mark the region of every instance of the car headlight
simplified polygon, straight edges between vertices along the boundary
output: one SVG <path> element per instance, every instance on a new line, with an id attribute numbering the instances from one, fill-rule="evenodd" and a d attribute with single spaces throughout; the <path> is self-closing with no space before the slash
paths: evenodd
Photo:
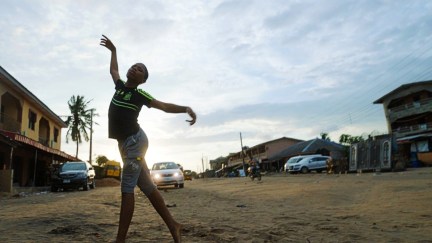
<path id="1" fill-rule="evenodd" d="M 178 177 L 179 175 L 178 171 L 177 173 L 176 171 L 174 174 L 174 177 Z"/>
<path id="2" fill-rule="evenodd" d="M 153 178 L 154 176 L 154 179 L 159 179 L 161 177 L 160 174 L 154 174 Z"/>

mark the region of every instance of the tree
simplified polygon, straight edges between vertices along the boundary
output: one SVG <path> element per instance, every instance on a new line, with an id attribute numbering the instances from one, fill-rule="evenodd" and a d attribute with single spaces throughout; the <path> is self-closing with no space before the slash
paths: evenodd
<path id="1" fill-rule="evenodd" d="M 346 134 L 341 134 L 339 141 L 339 143 L 343 144 L 344 145 L 350 145 L 354 143 L 357 143 L 365 140 L 363 138 L 362 136 L 354 136 Z"/>
<path id="2" fill-rule="evenodd" d="M 328 141 L 331 141 L 328 133 L 322 132 L 320 133 L 321 139 Z"/>
<path id="3" fill-rule="evenodd" d="M 76 153 L 75 157 L 78 158 L 78 152 L 79 144 L 82 143 L 82 137 L 85 141 L 89 141 L 89 134 L 86 130 L 91 128 L 92 122 L 92 116 L 98 115 L 93 112 L 96 109 L 88 109 L 88 105 L 91 101 L 86 101 L 84 97 L 79 95 L 75 97 L 74 94 L 69 100 L 68 104 L 71 114 L 65 122 L 68 127 L 68 130 L 66 136 L 66 142 L 69 143 L 69 136 L 76 144 Z"/>
<path id="4" fill-rule="evenodd" d="M 109 159 L 105 156 L 104 155 L 100 155 L 96 157 L 96 162 L 99 166 L 103 167 Z"/>

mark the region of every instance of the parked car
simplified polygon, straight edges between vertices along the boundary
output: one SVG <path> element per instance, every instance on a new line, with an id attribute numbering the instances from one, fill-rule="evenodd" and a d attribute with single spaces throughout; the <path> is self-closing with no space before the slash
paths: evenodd
<path id="1" fill-rule="evenodd" d="M 298 172 L 307 173 L 310 171 L 316 171 L 319 173 L 326 169 L 327 166 L 326 163 L 327 160 L 330 159 L 330 156 L 324 156 L 320 154 L 315 154 L 313 155 L 305 155 L 295 156 L 288 159 L 285 165 L 285 171 L 288 172 L 293 173 Z"/>
<path id="2" fill-rule="evenodd" d="M 192 180 L 192 171 L 190 170 L 184 170 L 183 172 L 184 176 L 184 180 Z"/>
<path id="3" fill-rule="evenodd" d="M 51 186 L 51 191 L 54 192 L 58 191 L 60 189 L 78 189 L 82 187 L 84 191 L 90 190 L 89 188 L 93 189 L 96 187 L 95 178 L 95 171 L 93 167 L 90 163 L 83 161 L 71 161 L 69 162 L 65 162 L 60 168 L 60 170 L 56 177 L 53 178 Z"/>
<path id="4" fill-rule="evenodd" d="M 157 186 L 161 186 L 174 185 L 175 187 L 182 188 L 184 187 L 184 176 L 181 170 L 177 164 L 173 162 L 158 162 L 153 165 L 151 170 L 150 172 L 154 182 Z"/>

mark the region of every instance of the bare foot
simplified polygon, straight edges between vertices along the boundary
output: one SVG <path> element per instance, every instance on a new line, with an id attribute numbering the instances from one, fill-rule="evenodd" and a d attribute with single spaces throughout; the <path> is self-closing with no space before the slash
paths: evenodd
<path id="1" fill-rule="evenodd" d="M 183 226 L 179 223 L 176 222 L 174 225 L 174 228 L 171 230 L 170 231 L 171 233 L 175 243 L 180 243 L 181 241 L 181 231 Z"/>

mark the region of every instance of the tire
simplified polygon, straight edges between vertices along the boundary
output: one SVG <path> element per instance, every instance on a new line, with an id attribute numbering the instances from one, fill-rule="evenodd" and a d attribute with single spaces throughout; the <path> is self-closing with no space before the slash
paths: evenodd
<path id="1" fill-rule="evenodd" d="M 178 184 L 179 188 L 184 188 L 184 184 L 179 184 L 179 186 Z"/>
<path id="2" fill-rule="evenodd" d="M 91 185 L 90 184 L 90 189 L 95 189 L 96 187 L 96 183 L 94 178 Z"/>
<path id="3" fill-rule="evenodd" d="M 88 179 L 87 181 L 86 179 L 84 186 L 83 184 L 83 189 L 84 191 L 88 191 L 89 189 Z"/>
<path id="4" fill-rule="evenodd" d="M 261 181 L 261 175 L 260 175 L 257 177 L 258 181 Z"/>
<path id="5" fill-rule="evenodd" d="M 302 173 L 305 174 L 309 172 L 307 171 L 309 171 L 307 167 L 302 167 L 301 170 Z"/>
<path id="6" fill-rule="evenodd" d="M 51 186 L 51 192 L 58 192 L 58 188 L 54 186 Z"/>

